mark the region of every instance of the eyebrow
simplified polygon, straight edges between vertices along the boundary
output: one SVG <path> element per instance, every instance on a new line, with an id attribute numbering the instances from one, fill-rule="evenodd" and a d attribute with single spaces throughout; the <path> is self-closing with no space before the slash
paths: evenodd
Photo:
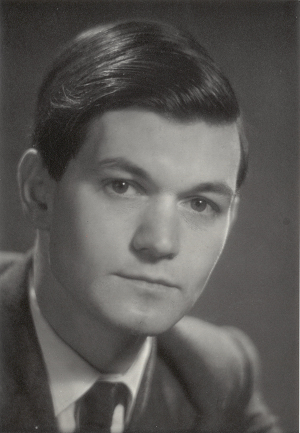
<path id="1" fill-rule="evenodd" d="M 98 162 L 97 167 L 99 169 L 116 169 L 121 170 L 133 175 L 141 178 L 148 182 L 155 183 L 150 175 L 144 169 L 122 157 L 117 157 L 115 158 L 107 158 L 102 160 Z M 231 198 L 237 194 L 232 189 L 227 183 L 221 182 L 203 182 L 190 189 L 186 192 L 187 194 L 208 193 L 213 193 Z"/>
<path id="2" fill-rule="evenodd" d="M 151 177 L 145 170 L 124 158 L 120 157 L 116 157 L 118 158 L 110 158 L 104 159 L 98 162 L 97 166 L 100 170 L 103 169 L 109 168 L 110 169 L 116 169 L 124 171 L 128 173 L 144 179 L 147 181 L 149 181 L 153 182 Z"/>

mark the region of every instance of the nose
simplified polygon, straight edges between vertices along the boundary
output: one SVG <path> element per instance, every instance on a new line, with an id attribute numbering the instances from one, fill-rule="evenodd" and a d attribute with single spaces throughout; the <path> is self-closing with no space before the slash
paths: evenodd
<path id="1" fill-rule="evenodd" d="M 145 260 L 156 261 L 163 259 L 172 259 L 179 253 L 179 222 L 175 204 L 172 197 L 167 196 L 159 199 L 153 199 L 146 209 L 134 234 L 132 241 L 132 248 L 139 257 Z"/>

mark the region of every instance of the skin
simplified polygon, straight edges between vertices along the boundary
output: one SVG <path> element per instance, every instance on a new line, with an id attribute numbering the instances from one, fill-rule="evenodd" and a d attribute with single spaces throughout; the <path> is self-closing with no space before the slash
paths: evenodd
<path id="1" fill-rule="evenodd" d="M 236 181 L 240 157 L 240 146 L 236 124 L 211 125 L 203 121 L 179 122 L 142 109 L 126 109 L 108 112 L 90 122 L 83 146 L 76 157 L 70 161 L 61 180 L 57 182 L 51 179 L 42 165 L 38 154 L 31 153 L 31 164 L 27 163 L 27 182 L 27 209 L 38 231 L 34 275 L 38 301 L 43 314 L 54 329 L 65 341 L 93 365 L 104 371 L 123 371 L 128 367 L 147 335 L 156 335 L 169 329 L 189 311 L 200 295 L 224 247 L 230 227 L 236 202 Z M 31 202 L 35 203 L 35 214 L 31 209 Z M 42 201 L 46 206 L 37 206 Z"/>

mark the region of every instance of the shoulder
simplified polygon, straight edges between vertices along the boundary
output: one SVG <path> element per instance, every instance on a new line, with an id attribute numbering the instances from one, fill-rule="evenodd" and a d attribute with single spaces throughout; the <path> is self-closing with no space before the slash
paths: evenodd
<path id="1" fill-rule="evenodd" d="M 28 277 L 28 273 L 32 263 L 32 250 L 24 254 L 15 252 L 0 252 L 0 298 L 1 314 L 4 321 L 2 308 L 6 309 L 8 306 L 10 312 L 16 309 L 23 308 L 24 295 L 26 297 Z"/>
<path id="2" fill-rule="evenodd" d="M 159 346 L 164 355 L 173 358 L 180 358 L 179 362 L 186 362 L 193 363 L 193 359 L 198 367 L 200 362 L 200 364 L 215 375 L 222 375 L 226 372 L 227 376 L 230 372 L 235 376 L 242 375 L 244 368 L 245 361 L 256 364 L 258 360 L 256 350 L 250 339 L 241 331 L 233 327 L 222 327 L 214 325 L 196 318 L 187 316 L 180 321 L 170 330 L 158 337 Z"/>
<path id="3" fill-rule="evenodd" d="M 249 338 L 242 332 L 234 328 L 216 326 L 192 317 L 185 317 L 170 330 L 159 337 L 158 342 L 159 352 L 168 365 L 173 369 L 188 391 L 196 406 L 203 406 L 203 399 L 210 406 L 223 411 L 241 398 L 243 393 L 251 387 L 256 378 L 258 361 L 257 352 Z"/>
<path id="4" fill-rule="evenodd" d="M 15 264 L 16 264 L 22 260 L 24 256 L 22 253 L 14 252 L 6 252 L 0 251 L 0 275 L 2 274 L 9 268 Z"/>
<path id="5" fill-rule="evenodd" d="M 158 337 L 158 354 L 177 378 L 199 415 L 199 431 L 230 432 L 236 431 L 246 433 L 254 432 L 267 433 L 280 433 L 276 425 L 276 418 L 272 416 L 265 405 L 258 386 L 258 356 L 254 345 L 244 333 L 234 328 L 216 326 L 192 317 L 185 317 L 170 330 Z"/>

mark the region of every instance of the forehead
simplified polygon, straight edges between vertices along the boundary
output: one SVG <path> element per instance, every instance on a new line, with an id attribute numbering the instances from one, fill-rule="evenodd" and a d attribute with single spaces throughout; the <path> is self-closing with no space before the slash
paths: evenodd
<path id="1" fill-rule="evenodd" d="M 101 116 L 92 120 L 87 129 L 87 134 L 82 147 L 76 159 L 81 162 L 84 167 L 90 167 L 105 159 L 124 159 L 148 172 L 158 180 L 162 174 L 169 174 L 171 178 L 183 182 L 198 182 L 227 181 L 234 189 L 240 160 L 240 146 L 238 130 L 235 123 L 215 125 L 199 120 L 188 122 L 175 121 L 155 113 L 140 109 L 125 109 L 108 112 Z"/>

